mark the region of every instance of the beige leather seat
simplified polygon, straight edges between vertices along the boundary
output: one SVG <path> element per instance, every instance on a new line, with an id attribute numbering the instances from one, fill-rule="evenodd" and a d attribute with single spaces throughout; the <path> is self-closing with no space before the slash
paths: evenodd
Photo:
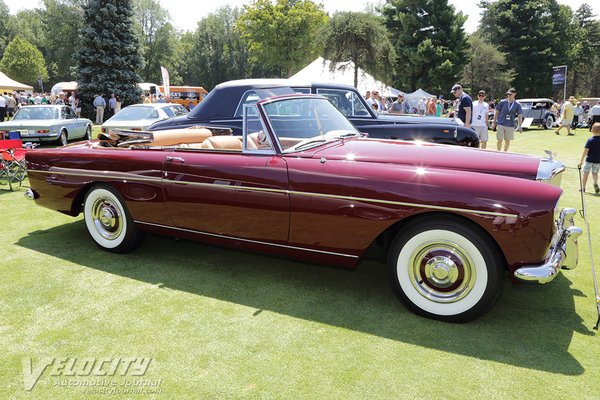
<path id="1" fill-rule="evenodd" d="M 147 145 L 154 146 L 172 146 L 180 144 L 193 143 L 200 143 L 206 140 L 207 138 L 212 136 L 211 130 L 204 128 L 186 128 L 182 129 L 173 129 L 161 131 L 153 131 L 153 141 Z"/>
<path id="2" fill-rule="evenodd" d="M 242 149 L 242 140 L 241 136 L 212 136 L 205 139 L 202 143 L 200 147 L 207 149 L 232 150 L 239 151 L 243 150 Z"/>

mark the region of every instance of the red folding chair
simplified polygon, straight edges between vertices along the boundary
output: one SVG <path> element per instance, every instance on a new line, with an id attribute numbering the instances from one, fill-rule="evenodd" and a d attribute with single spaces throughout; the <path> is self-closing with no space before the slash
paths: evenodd
<path id="1" fill-rule="evenodd" d="M 27 149 L 23 148 L 23 144 L 21 139 L 10 139 L 6 140 L 0 140 L 0 181 L 6 181 L 11 191 L 13 190 L 13 185 L 19 184 L 19 188 L 26 176 L 26 169 L 25 156 Z"/>

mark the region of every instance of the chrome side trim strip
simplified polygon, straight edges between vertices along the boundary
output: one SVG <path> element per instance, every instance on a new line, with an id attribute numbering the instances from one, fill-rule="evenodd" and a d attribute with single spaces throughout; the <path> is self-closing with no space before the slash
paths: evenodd
<path id="1" fill-rule="evenodd" d="M 251 191 L 277 193 L 288 195 L 294 195 L 325 198 L 364 202 L 393 205 L 407 207 L 445 211 L 459 212 L 479 215 L 498 216 L 503 217 L 518 218 L 517 214 L 506 213 L 449 207 L 415 203 L 386 200 L 329 194 L 296 191 L 284 189 L 264 188 L 233 185 L 229 185 L 221 183 L 210 183 L 183 181 L 158 178 L 159 177 L 144 177 L 137 175 L 125 173 L 112 173 L 108 171 L 101 172 L 97 171 L 74 172 L 54 171 L 29 170 L 27 172 L 51 174 L 58 174 L 74 176 L 97 177 L 108 179 L 149 182 L 159 183 L 166 182 L 175 184 L 202 187 L 217 187 L 225 189 L 237 189 Z"/>
<path id="2" fill-rule="evenodd" d="M 149 182 L 162 183 L 163 179 L 159 177 L 141 176 L 136 174 L 121 172 L 80 170 L 68 169 L 57 169 L 48 171 L 44 170 L 37 170 L 27 169 L 27 173 L 38 173 L 51 175 L 56 174 L 71 176 L 94 178 L 113 179 L 117 180 L 136 181 Z M 162 171 L 158 171 L 159 175 Z"/>
<path id="3" fill-rule="evenodd" d="M 358 259 L 358 256 L 348 254 L 332 252 L 299 247 L 279 244 L 235 237 L 199 231 L 195 230 L 164 225 L 134 220 L 135 223 L 163 228 L 176 230 L 180 231 L 208 236 L 219 238 L 241 241 L 249 243 L 265 245 L 296 250 L 306 251 L 324 254 Z"/>

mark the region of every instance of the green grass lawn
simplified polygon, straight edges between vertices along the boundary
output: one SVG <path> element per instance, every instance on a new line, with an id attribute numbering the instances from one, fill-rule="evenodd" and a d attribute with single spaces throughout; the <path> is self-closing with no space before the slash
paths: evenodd
<path id="1" fill-rule="evenodd" d="M 0 272 L 0 349 L 0 399 L 187 398 L 210 399 L 253 398 L 302 399 L 600 399 L 600 337 L 591 329 L 597 319 L 586 236 L 580 240 L 580 265 L 576 270 L 563 273 L 547 286 L 513 285 L 507 279 L 504 291 L 496 307 L 481 319 L 461 325 L 438 322 L 415 316 L 402 307 L 388 288 L 383 263 L 367 260 L 354 273 L 346 271 L 153 236 L 132 254 L 116 255 L 99 250 L 88 236 L 82 218 L 73 218 L 39 207 L 23 198 L 24 187 L 12 193 L 0 185 L 0 207 L 3 211 Z M 31 391 L 24 390 L 23 359 L 31 358 L 35 366 L 45 357 L 109 358 L 118 357 L 152 357 L 145 376 L 114 376 L 118 389 L 141 379 L 154 382 L 159 393 L 107 395 L 86 394 L 81 382 L 98 382 L 101 376 L 53 376 L 49 366 Z M 581 209 L 576 168 L 588 131 L 578 130 L 576 137 L 557 136 L 551 131 L 532 129 L 518 135 L 510 150 L 540 155 L 551 148 L 569 168 L 564 175 L 561 205 Z M 587 193 L 586 198 L 598 263 L 600 236 L 600 197 Z M 495 135 L 490 132 L 490 147 L 495 148 Z M 585 228 L 580 216 L 577 224 Z"/>

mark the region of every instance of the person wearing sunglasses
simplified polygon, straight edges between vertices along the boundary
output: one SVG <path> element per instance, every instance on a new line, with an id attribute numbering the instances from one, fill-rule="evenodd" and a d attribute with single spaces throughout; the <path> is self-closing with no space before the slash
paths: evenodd
<path id="1" fill-rule="evenodd" d="M 477 97 L 479 99 L 473 105 L 473 118 L 472 127 L 475 131 L 479 137 L 480 141 L 480 147 L 484 149 L 487 147 L 488 135 L 488 122 L 487 118 L 489 106 L 485 101 L 486 91 L 480 90 Z"/>
<path id="2" fill-rule="evenodd" d="M 511 141 L 514 140 L 515 122 L 518 119 L 517 131 L 522 132 L 522 126 L 523 118 L 521 105 L 516 100 L 516 91 L 514 88 L 510 88 L 506 93 L 506 98 L 499 102 L 495 109 L 494 116 L 493 129 L 497 129 L 497 151 L 508 151 Z"/>

